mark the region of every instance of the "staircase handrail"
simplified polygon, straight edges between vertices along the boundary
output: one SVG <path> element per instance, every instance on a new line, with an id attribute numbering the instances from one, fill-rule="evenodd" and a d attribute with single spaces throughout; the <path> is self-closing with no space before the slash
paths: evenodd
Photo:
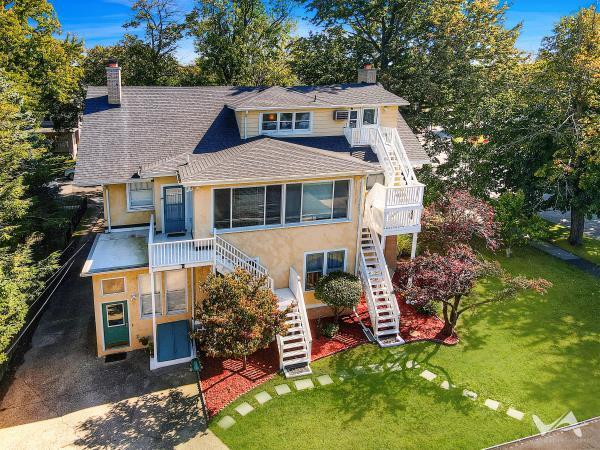
<path id="1" fill-rule="evenodd" d="M 297 307 L 301 317 L 301 321 L 307 347 L 307 352 L 309 363 L 311 359 L 312 345 L 312 334 L 310 329 L 310 325 L 307 314 L 303 294 L 301 279 L 296 270 L 292 267 L 290 267 L 289 280 L 289 287 L 297 301 Z"/>
<path id="2" fill-rule="evenodd" d="M 392 309 L 399 322 L 400 317 L 400 313 L 397 300 L 395 294 L 394 288 L 392 283 L 387 264 L 385 262 L 385 258 L 382 250 L 379 244 L 375 240 L 374 236 L 376 236 L 374 229 L 370 225 L 369 228 L 373 241 L 380 269 L 383 273 L 384 279 L 388 289 L 390 298 L 388 298 L 391 304 Z"/>
<path id="3" fill-rule="evenodd" d="M 226 259 L 234 266 L 238 266 L 255 276 L 260 277 L 266 277 L 268 287 L 272 290 L 274 290 L 274 280 L 269 275 L 267 268 L 256 261 L 251 257 L 240 250 L 236 247 L 219 236 L 215 233 L 215 254 L 220 256 L 221 258 Z"/>
<path id="4" fill-rule="evenodd" d="M 405 148 L 399 135 L 397 128 L 392 128 L 391 134 L 392 136 L 393 147 L 399 158 L 401 162 L 403 167 L 407 168 L 407 184 L 418 183 L 415 173 Z"/>
<path id="5" fill-rule="evenodd" d="M 373 322 L 376 320 L 376 315 L 374 307 L 375 301 L 372 292 L 369 279 L 367 266 L 363 251 L 361 251 L 361 261 L 359 273 L 361 279 L 363 283 L 364 290 L 367 298 L 367 305 L 373 328 L 373 334 L 376 335 L 375 326 L 377 325 Z"/>

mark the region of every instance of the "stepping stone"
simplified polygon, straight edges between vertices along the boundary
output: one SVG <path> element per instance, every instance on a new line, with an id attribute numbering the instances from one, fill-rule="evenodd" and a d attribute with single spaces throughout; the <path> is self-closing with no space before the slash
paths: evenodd
<path id="1" fill-rule="evenodd" d="M 409 360 L 408 362 L 407 360 L 406 367 L 409 368 L 419 368 L 420 366 L 419 364 L 411 360 Z"/>
<path id="2" fill-rule="evenodd" d="M 235 409 L 241 416 L 245 416 L 246 415 L 253 411 L 254 409 L 249 403 L 245 402 L 236 407 Z"/>
<path id="3" fill-rule="evenodd" d="M 463 396 L 467 397 L 474 401 L 475 400 L 476 400 L 478 396 L 475 392 L 466 389 L 464 390 L 463 391 Z"/>
<path id="4" fill-rule="evenodd" d="M 352 378 L 353 375 L 345 371 L 344 371 L 339 374 L 338 375 L 339 380 L 342 382 L 350 378 Z"/>
<path id="5" fill-rule="evenodd" d="M 440 386 L 441 388 L 447 390 L 451 389 L 450 388 L 450 385 L 448 381 L 446 380 L 444 381 L 440 384 Z"/>
<path id="6" fill-rule="evenodd" d="M 275 386 L 275 390 L 278 395 L 283 395 L 287 394 L 291 392 L 291 390 L 287 384 L 281 384 L 283 385 L 279 385 Z"/>
<path id="7" fill-rule="evenodd" d="M 308 378 L 309 379 L 302 379 L 294 381 L 295 386 L 297 390 L 301 390 L 313 388 L 314 386 L 312 379 Z"/>
<path id="8" fill-rule="evenodd" d="M 437 376 L 436 374 L 427 370 L 424 370 L 420 375 L 420 376 L 429 381 L 433 381 Z"/>
<path id="9" fill-rule="evenodd" d="M 381 365 L 377 364 L 372 364 L 374 365 L 369 365 L 369 367 L 372 371 L 372 372 L 376 373 L 383 372 L 383 368 Z"/>
<path id="10" fill-rule="evenodd" d="M 225 430 L 229 428 L 235 424 L 236 422 L 234 418 L 230 416 L 227 415 L 217 422 L 217 424 L 221 429 Z"/>
<path id="11" fill-rule="evenodd" d="M 360 375 L 367 373 L 365 367 L 361 366 L 357 366 L 353 368 L 354 372 Z"/>
<path id="12" fill-rule="evenodd" d="M 333 381 L 329 375 L 324 375 L 317 377 L 318 382 L 323 386 L 331 384 L 333 384 Z"/>
<path id="13" fill-rule="evenodd" d="M 508 408 L 508 410 L 506 412 L 507 415 L 517 420 L 522 420 L 524 416 L 524 413 L 515 409 L 511 408 Z"/>
<path id="14" fill-rule="evenodd" d="M 497 410 L 500 404 L 499 402 L 491 399 L 486 399 L 484 403 L 484 405 L 493 410 Z"/>
<path id="15" fill-rule="evenodd" d="M 271 395 L 268 393 L 264 391 L 262 391 L 255 395 L 255 399 L 259 402 L 258 403 L 262 405 L 272 399 Z"/>
<path id="16" fill-rule="evenodd" d="M 402 370 L 402 364 L 400 363 L 387 363 L 387 366 L 390 371 L 398 371 Z"/>

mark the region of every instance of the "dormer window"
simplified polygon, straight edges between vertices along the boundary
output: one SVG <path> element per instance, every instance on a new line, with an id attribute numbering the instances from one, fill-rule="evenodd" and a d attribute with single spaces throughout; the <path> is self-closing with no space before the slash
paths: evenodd
<path id="1" fill-rule="evenodd" d="M 311 129 L 311 112 L 268 112 L 260 114 L 260 130 L 261 134 L 281 134 L 308 133 Z"/>

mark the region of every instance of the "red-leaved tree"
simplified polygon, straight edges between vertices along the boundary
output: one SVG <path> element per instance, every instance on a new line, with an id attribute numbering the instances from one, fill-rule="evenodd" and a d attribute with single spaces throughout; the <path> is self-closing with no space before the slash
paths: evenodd
<path id="1" fill-rule="evenodd" d="M 421 219 L 422 229 L 419 237 L 423 246 L 432 251 L 444 253 L 449 249 L 460 244 L 471 244 L 477 240 L 482 241 L 486 247 L 492 250 L 496 250 L 500 244 L 497 234 L 498 226 L 494 218 L 494 208 L 484 201 L 473 196 L 465 191 L 454 191 L 444 194 L 441 198 L 425 208 Z"/>
<path id="2" fill-rule="evenodd" d="M 449 335 L 454 331 L 460 316 L 467 311 L 486 304 L 505 301 L 515 298 L 518 293 L 527 290 L 533 290 L 543 294 L 552 284 L 544 279 L 531 279 L 521 276 L 514 277 L 502 269 L 498 263 L 478 257 L 468 245 L 460 244 L 448 249 L 445 255 L 427 252 L 411 261 L 401 262 L 399 268 L 399 287 L 408 303 L 417 306 L 422 306 L 435 302 L 441 303 L 444 322 L 443 335 Z M 463 304 L 464 297 L 470 294 L 477 281 L 485 277 L 492 277 L 500 280 L 500 288 L 479 299 L 475 299 Z"/>

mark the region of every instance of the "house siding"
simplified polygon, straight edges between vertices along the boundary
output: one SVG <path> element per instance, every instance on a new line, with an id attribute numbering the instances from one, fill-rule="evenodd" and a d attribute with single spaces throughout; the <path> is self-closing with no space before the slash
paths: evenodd
<path id="1" fill-rule="evenodd" d="M 343 135 L 343 129 L 346 125 L 346 120 L 333 120 L 333 112 L 344 108 L 317 108 L 319 109 L 273 110 L 280 112 L 309 111 L 313 112 L 312 121 L 312 131 L 309 133 L 294 133 L 293 136 L 336 136 Z M 398 118 L 398 108 L 394 106 L 379 107 L 379 125 L 387 127 L 396 127 Z M 246 137 L 249 138 L 259 135 L 259 118 L 261 113 L 266 111 L 248 111 L 246 119 Z M 244 118 L 245 112 L 237 111 L 236 116 L 241 137 L 244 138 Z"/>
<path id="2" fill-rule="evenodd" d="M 93 283 L 94 305 L 98 356 L 104 356 L 113 353 L 142 349 L 139 338 L 152 335 L 152 317 L 142 319 L 138 279 L 139 275 L 148 273 L 148 267 L 133 270 L 95 275 L 92 278 Z M 104 350 L 104 332 L 102 312 L 102 304 L 126 300 L 128 307 L 128 316 L 130 336 L 130 346 Z M 179 314 L 156 316 L 157 324 L 187 319 L 191 319 L 192 311 L 192 289 L 196 290 L 196 299 L 201 298 L 202 294 L 199 287 L 200 282 L 204 281 L 212 269 L 208 267 L 199 267 L 187 270 L 187 312 Z M 125 292 L 120 294 L 102 295 L 101 284 L 102 279 L 119 278 L 125 277 Z M 163 286 L 161 300 L 164 312 L 166 311 L 164 281 L 164 275 L 162 279 Z M 194 286 L 192 282 L 192 269 L 194 273 Z"/>
<path id="3" fill-rule="evenodd" d="M 250 256 L 259 258 L 261 264 L 265 266 L 274 280 L 276 289 L 288 287 L 289 268 L 293 267 L 303 279 L 304 275 L 304 263 L 305 253 L 336 249 L 346 249 L 346 270 L 354 273 L 359 220 L 360 202 L 364 200 L 362 177 L 354 177 L 352 183 L 352 194 L 350 209 L 350 220 L 336 223 L 315 224 L 248 231 L 225 232 L 221 234 L 224 239 Z M 212 235 L 212 185 L 194 188 L 195 233 L 194 238 L 204 238 Z M 305 302 L 310 305 L 319 304 L 312 292 L 305 292 Z M 224 185 L 219 187 L 238 187 L 243 185 Z M 300 180 L 287 180 L 280 183 L 297 182 Z"/>

